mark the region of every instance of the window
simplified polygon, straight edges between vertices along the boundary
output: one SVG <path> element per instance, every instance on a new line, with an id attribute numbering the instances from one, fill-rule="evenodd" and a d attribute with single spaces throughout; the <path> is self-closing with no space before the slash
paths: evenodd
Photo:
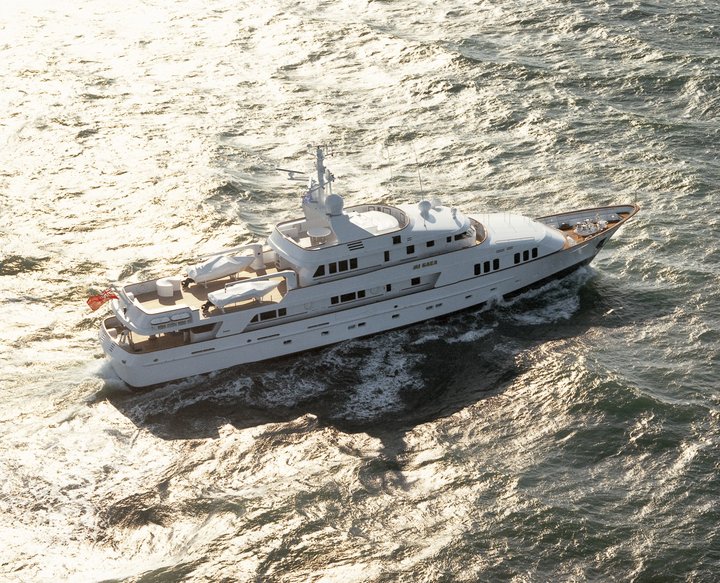
<path id="1" fill-rule="evenodd" d="M 446 242 L 448 243 L 452 242 L 452 238 L 453 237 L 449 236 L 446 238 Z"/>
<path id="2" fill-rule="evenodd" d="M 329 273 L 331 274 L 335 274 L 337 271 L 337 265 L 336 263 L 332 263 L 328 265 L 329 269 Z"/>
<path id="3" fill-rule="evenodd" d="M 411 279 L 411 285 L 415 286 L 420 284 L 421 278 L 417 277 Z"/>
<path id="4" fill-rule="evenodd" d="M 286 309 L 282 308 L 277 311 L 273 310 L 264 312 L 257 314 L 251 319 L 251 323 L 255 323 L 259 321 L 266 321 L 270 319 L 273 319 L 279 316 L 286 316 Z"/>
<path id="5" fill-rule="evenodd" d="M 338 296 L 334 296 L 332 297 L 331 298 L 331 304 L 336 304 L 340 301 L 339 300 Z"/>
<path id="6" fill-rule="evenodd" d="M 474 274 L 476 275 L 480 275 L 481 273 L 481 264 L 475 264 L 474 269 Z"/>
<path id="7" fill-rule="evenodd" d="M 385 262 L 391 261 L 390 260 L 390 253 L 389 251 L 385 251 L 384 254 L 384 258 Z"/>
<path id="8" fill-rule="evenodd" d="M 497 258 L 493 260 L 493 270 L 498 270 L 500 267 L 500 260 Z"/>
<path id="9" fill-rule="evenodd" d="M 318 266 L 315 272 L 313 277 L 320 277 L 325 275 L 325 266 L 323 265 L 319 265 L 321 266 Z"/>
<path id="10" fill-rule="evenodd" d="M 393 236 L 393 244 L 400 244 L 401 242 L 401 236 L 397 235 L 395 236 Z"/>
<path id="11" fill-rule="evenodd" d="M 538 257 L 538 248 L 533 248 L 532 251 L 532 257 L 533 259 Z"/>
<path id="12" fill-rule="evenodd" d="M 515 253 L 514 256 L 514 262 L 515 264 L 519 264 L 520 262 L 520 253 Z"/>
<path id="13" fill-rule="evenodd" d="M 391 284 L 386 284 L 386 292 L 390 292 L 392 289 L 392 288 Z"/>
<path id="14" fill-rule="evenodd" d="M 339 271 L 347 271 L 349 268 L 348 261 L 346 260 L 343 260 L 339 261 L 338 266 Z"/>
<path id="15" fill-rule="evenodd" d="M 523 261 L 528 261 L 529 259 L 529 252 L 528 250 L 524 250 L 523 253 Z"/>
<path id="16" fill-rule="evenodd" d="M 410 245 L 408 246 L 407 247 L 407 254 L 412 254 L 415 252 L 415 248 L 414 245 Z"/>
<path id="17" fill-rule="evenodd" d="M 275 318 L 277 314 L 275 310 L 271 310 L 273 311 L 269 311 L 263 312 L 259 314 L 260 318 L 260 321 L 264 321 Z"/>
<path id="18" fill-rule="evenodd" d="M 356 269 L 358 265 L 357 260 L 357 258 L 351 258 L 350 261 L 350 269 Z"/>
<path id="19" fill-rule="evenodd" d="M 426 246 L 429 248 L 434 246 L 435 245 L 435 241 L 433 240 L 426 242 Z"/>
<path id="20" fill-rule="evenodd" d="M 355 291 L 350 293 L 342 294 L 340 297 L 340 301 L 343 302 L 351 301 L 356 299 L 356 295 Z"/>
<path id="21" fill-rule="evenodd" d="M 484 273 L 488 273 L 490 270 L 490 261 L 485 261 L 483 264 L 483 271 Z"/>
<path id="22" fill-rule="evenodd" d="M 361 299 L 365 297 L 365 291 L 363 290 L 359 291 L 358 290 L 357 295 L 358 299 Z"/>

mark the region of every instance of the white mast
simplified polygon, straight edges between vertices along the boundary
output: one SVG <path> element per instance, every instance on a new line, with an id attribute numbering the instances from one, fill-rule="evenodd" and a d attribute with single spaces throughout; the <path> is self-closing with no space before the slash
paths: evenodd
<path id="1" fill-rule="evenodd" d="M 318 202 L 321 209 L 324 209 L 325 203 L 325 178 L 324 155 L 321 145 L 316 147 L 316 165 L 318 181 Z"/>

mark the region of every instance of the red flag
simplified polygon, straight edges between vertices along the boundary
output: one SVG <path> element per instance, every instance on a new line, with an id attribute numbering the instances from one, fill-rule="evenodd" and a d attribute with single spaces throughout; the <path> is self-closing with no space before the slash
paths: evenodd
<path id="1" fill-rule="evenodd" d="M 110 289 L 106 289 L 99 294 L 92 296 L 87 299 L 87 303 L 92 310 L 94 311 L 101 307 L 103 304 L 112 299 L 118 299 L 118 296 Z"/>

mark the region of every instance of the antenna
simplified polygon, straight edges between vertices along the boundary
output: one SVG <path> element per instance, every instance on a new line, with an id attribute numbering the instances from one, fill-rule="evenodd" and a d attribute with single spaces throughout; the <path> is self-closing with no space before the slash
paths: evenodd
<path id="1" fill-rule="evenodd" d="M 423 191 L 423 187 L 421 178 L 420 169 L 418 161 L 416 152 L 414 146 L 414 145 L 411 141 L 411 146 L 415 158 L 417 174 L 419 183 L 420 195 L 424 194 Z"/>
<path id="2" fill-rule="evenodd" d="M 389 147 L 385 142 L 382 147 L 381 153 L 381 157 L 383 151 L 386 153 L 387 157 L 388 164 L 390 169 L 390 180 L 392 181 L 393 177 L 392 168 L 393 161 L 392 163 L 391 155 Z"/>
<path id="3" fill-rule="evenodd" d="M 303 181 L 306 179 L 299 177 L 307 174 L 304 172 L 298 171 L 276 167 L 275 170 L 282 172 L 287 172 L 289 180 L 299 181 Z M 300 175 L 297 178 L 296 175 Z"/>

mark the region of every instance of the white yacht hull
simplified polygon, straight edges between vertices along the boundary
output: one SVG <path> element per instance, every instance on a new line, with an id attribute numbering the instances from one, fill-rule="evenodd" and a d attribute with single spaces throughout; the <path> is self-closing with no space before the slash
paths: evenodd
<path id="1" fill-rule="evenodd" d="M 524 290 L 564 276 L 591 261 L 599 250 L 598 239 L 590 239 L 584 243 L 535 260 L 528 264 L 509 267 L 492 273 L 413 293 L 271 326 L 162 350 L 135 354 L 122 347 L 103 324 L 100 333 L 102 347 L 119 377 L 131 386 L 145 387 L 200 374 L 304 351 L 405 326 L 473 307 L 514 295 Z M 622 223 L 618 223 L 604 233 L 602 243 L 606 241 Z"/>

